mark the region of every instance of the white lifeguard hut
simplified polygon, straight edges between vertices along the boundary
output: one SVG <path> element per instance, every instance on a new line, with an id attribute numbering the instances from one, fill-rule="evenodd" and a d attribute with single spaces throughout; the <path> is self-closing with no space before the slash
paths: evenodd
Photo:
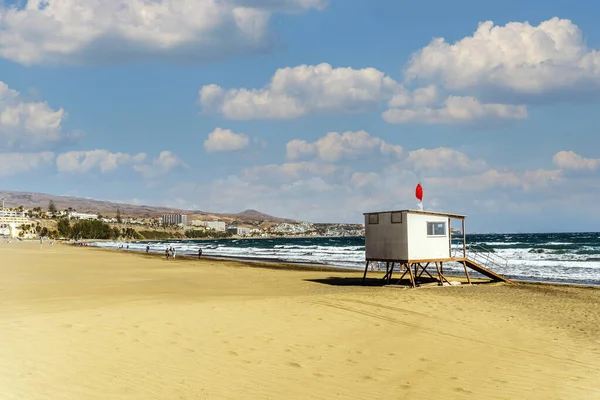
<path id="1" fill-rule="evenodd" d="M 384 262 L 386 266 L 385 280 L 390 283 L 394 268 L 398 267 L 403 274 L 401 280 L 408 274 L 412 287 L 416 286 L 423 274 L 438 280 L 439 284 L 450 283 L 443 273 L 443 265 L 447 262 L 457 262 L 463 265 L 467 281 L 471 283 L 468 268 L 472 269 L 494 280 L 512 282 L 485 267 L 504 264 L 507 260 L 499 260 L 489 253 L 468 248 L 466 242 L 465 222 L 466 216 L 457 214 L 417 210 L 397 210 L 365 213 L 365 241 L 366 263 L 363 278 L 364 282 L 370 264 L 374 262 Z M 458 221 L 462 227 L 459 237 L 454 237 L 460 241 L 453 247 L 451 220 Z M 436 265 L 437 279 L 427 270 L 430 265 Z"/>

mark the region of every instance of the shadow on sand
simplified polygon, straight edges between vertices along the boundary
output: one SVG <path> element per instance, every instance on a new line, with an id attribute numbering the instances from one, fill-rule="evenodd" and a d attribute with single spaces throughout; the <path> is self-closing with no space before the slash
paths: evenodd
<path id="1" fill-rule="evenodd" d="M 329 285 L 334 286 L 382 286 L 391 285 L 410 286 L 410 280 L 406 278 L 401 280 L 393 277 L 390 282 L 381 278 L 368 278 L 363 282 L 362 277 L 337 277 L 333 276 L 328 278 L 316 279 L 307 279 L 307 281 Z M 438 280 L 427 278 L 421 278 L 418 283 L 422 285 L 425 284 L 435 284 Z"/>

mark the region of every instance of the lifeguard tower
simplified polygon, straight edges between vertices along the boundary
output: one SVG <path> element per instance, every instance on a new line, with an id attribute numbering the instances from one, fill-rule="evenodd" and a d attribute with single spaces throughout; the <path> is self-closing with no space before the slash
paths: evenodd
<path id="1" fill-rule="evenodd" d="M 385 263 L 386 271 L 384 278 L 389 285 L 395 266 L 403 273 L 399 280 L 400 281 L 408 274 L 411 286 L 416 287 L 424 274 L 442 285 L 451 284 L 444 274 L 443 263 L 455 262 L 463 265 L 468 284 L 471 284 L 469 268 L 495 281 L 512 282 L 489 269 L 491 267 L 505 265 L 506 261 L 490 252 L 467 246 L 466 242 L 465 223 L 466 216 L 457 214 L 416 210 L 400 210 L 365 213 L 365 231 L 366 263 L 363 278 L 364 283 L 370 263 Z M 458 221 L 462 227 L 458 242 L 453 247 L 451 220 Z M 428 271 L 429 267 L 435 264 L 437 279 Z"/>

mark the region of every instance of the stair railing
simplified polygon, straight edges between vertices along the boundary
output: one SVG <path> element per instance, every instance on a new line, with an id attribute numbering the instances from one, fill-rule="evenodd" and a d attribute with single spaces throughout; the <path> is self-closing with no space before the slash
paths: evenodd
<path id="1" fill-rule="evenodd" d="M 480 264 L 485 267 L 507 268 L 508 264 L 508 260 L 501 256 L 493 252 L 493 250 L 482 245 L 467 245 L 467 258 Z"/>

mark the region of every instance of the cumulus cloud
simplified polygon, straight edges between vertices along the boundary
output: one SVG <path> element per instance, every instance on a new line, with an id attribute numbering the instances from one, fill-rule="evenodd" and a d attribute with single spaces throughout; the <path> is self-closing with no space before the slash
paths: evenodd
<path id="1" fill-rule="evenodd" d="M 496 91 L 530 95 L 538 95 L 553 92 L 597 90 L 600 85 L 600 53 L 594 49 L 588 49 L 578 26 L 565 19 L 553 18 L 533 27 L 527 22 L 512 22 L 502 26 L 496 26 L 490 21 L 481 23 L 474 34 L 450 44 L 442 38 L 436 38 L 428 45 L 413 55 L 406 69 L 406 78 L 439 83 L 448 89 L 475 92 L 491 89 Z"/>
<path id="2" fill-rule="evenodd" d="M 371 68 L 358 69 L 346 68 L 334 68 L 328 64 L 320 64 L 315 66 L 307 65 L 278 69 L 267 86 L 260 89 L 224 89 L 214 84 L 203 86 L 200 91 L 200 104 L 205 112 L 221 113 L 225 118 L 236 120 L 277 119 L 291 119 L 312 114 L 348 114 L 365 112 L 377 109 L 387 102 L 389 109 L 381 115 L 389 123 L 411 123 L 438 124 L 479 122 L 491 119 L 523 119 L 527 117 L 527 111 L 524 105 L 483 104 L 473 97 L 448 96 L 443 100 L 443 95 L 435 85 L 431 85 L 409 90 L 377 69 Z"/>
<path id="3" fill-rule="evenodd" d="M 57 110 L 53 109 L 45 102 L 34 102 L 25 100 L 18 91 L 9 88 L 7 84 L 0 81 L 0 141 L 6 148 L 17 147 L 23 148 L 39 146 L 58 142 L 75 135 L 63 132 L 62 124 L 66 116 L 65 111 L 61 108 Z"/>
<path id="4" fill-rule="evenodd" d="M 484 121 L 499 120 L 519 120 L 526 119 L 528 115 L 527 108 L 523 105 L 493 104 L 482 104 L 474 97 L 449 96 L 439 108 L 431 107 L 407 108 L 391 108 L 385 111 L 382 115 L 385 121 L 397 124 L 410 123 L 433 124 L 463 124 L 480 123 Z M 398 104 L 397 99 L 396 102 L 392 101 L 389 104 Z"/>
<path id="5" fill-rule="evenodd" d="M 439 147 L 431 149 L 421 149 L 410 151 L 406 160 L 407 164 L 416 171 L 453 171 L 476 172 L 481 172 L 485 170 L 486 164 L 483 160 L 473 159 L 469 158 L 466 154 L 450 148 Z"/>
<path id="6" fill-rule="evenodd" d="M 452 148 L 417 149 L 406 153 L 404 159 L 396 162 L 380 164 L 378 169 L 369 171 L 355 170 L 356 166 L 343 168 L 321 160 L 257 166 L 245 169 L 224 179 L 218 179 L 209 184 L 189 183 L 185 185 L 178 185 L 169 192 L 169 199 L 182 207 L 192 201 L 196 209 L 209 209 L 221 212 L 230 212 L 248 208 L 263 210 L 271 214 L 304 220 L 360 222 L 362 212 L 374 210 L 415 208 L 417 201 L 414 197 L 414 187 L 419 180 L 415 173 L 417 166 L 424 164 L 429 174 L 421 180 L 425 190 L 426 208 L 431 210 L 473 214 L 479 214 L 479 218 L 491 212 L 512 215 L 527 213 L 541 215 L 541 211 L 563 206 L 570 203 L 572 190 L 564 190 L 588 181 L 566 179 L 561 169 L 540 169 L 510 170 L 500 165 L 489 166 L 485 161 L 469 161 L 466 155 Z M 452 174 L 443 174 L 451 168 Z M 591 187 L 599 188 L 596 181 Z"/>
<path id="7" fill-rule="evenodd" d="M 241 175 L 244 180 L 252 182 L 258 181 L 271 182 L 282 182 L 287 183 L 308 178 L 328 176 L 332 175 L 335 171 L 340 171 L 340 168 L 335 165 L 311 162 L 294 162 L 296 163 L 273 164 L 250 167 L 243 170 Z"/>
<path id="8" fill-rule="evenodd" d="M 177 168 L 187 168 L 187 164 L 170 151 L 161 151 L 158 157 L 154 158 L 150 164 L 140 164 L 138 163 L 133 166 L 134 170 L 146 178 L 155 178 L 168 173 Z M 144 158 L 139 161 L 143 161 L 145 157 Z"/>
<path id="9" fill-rule="evenodd" d="M 209 133 L 208 138 L 204 142 L 204 147 L 207 152 L 219 152 L 240 150 L 248 147 L 250 141 L 248 136 L 242 133 L 235 133 L 228 129 L 216 128 L 213 132 Z"/>
<path id="10" fill-rule="evenodd" d="M 426 184 L 432 185 L 444 188 L 451 188 L 455 190 L 479 192 L 494 189 L 521 188 L 524 190 L 530 190 L 535 187 L 544 187 L 554 183 L 562 181 L 561 170 L 534 170 L 521 172 L 511 171 L 499 171 L 496 169 L 491 169 L 482 173 L 471 175 L 467 177 L 430 177 L 425 179 Z"/>
<path id="11" fill-rule="evenodd" d="M 34 170 L 46 165 L 50 165 L 54 160 L 54 153 L 50 152 L 41 152 L 39 153 L 0 153 L 0 176 L 5 176 L 14 175 Z"/>
<path id="12" fill-rule="evenodd" d="M 323 161 L 334 162 L 344 159 L 351 159 L 372 154 L 375 152 L 385 155 L 389 155 L 396 158 L 401 156 L 403 152 L 402 146 L 390 144 L 380 138 L 372 136 L 367 131 L 358 131 L 354 132 L 348 131 L 343 133 L 333 132 L 329 132 L 323 137 L 312 143 L 296 139 L 287 143 L 286 148 L 287 157 L 290 159 L 297 159 L 307 157 L 317 157 Z"/>
<path id="13" fill-rule="evenodd" d="M 381 102 L 389 98 L 401 88 L 399 84 L 379 70 L 372 68 L 357 69 L 347 68 L 334 68 L 328 64 L 324 63 L 317 65 L 303 65 L 278 69 L 267 86 L 260 89 L 224 89 L 215 84 L 203 86 L 200 91 L 200 103 L 204 111 L 220 113 L 226 118 L 237 120 L 270 119 L 291 119 L 313 113 L 343 113 L 348 114 L 377 109 Z"/>
<path id="14" fill-rule="evenodd" d="M 84 173 L 98 168 L 102 173 L 106 173 L 114 171 L 124 165 L 143 162 L 146 158 L 146 153 L 141 153 L 134 155 L 123 153 L 113 153 L 103 149 L 83 151 L 73 151 L 60 154 L 56 159 L 57 169 L 61 172 Z"/>
<path id="15" fill-rule="evenodd" d="M 558 167 L 565 170 L 584 171 L 586 170 L 590 171 L 594 171 L 600 167 L 600 159 L 594 158 L 585 158 L 578 154 L 572 151 L 562 151 L 557 153 L 553 157 L 553 163 Z"/>
<path id="16" fill-rule="evenodd" d="M 26 0 L 25 6 L 7 5 L 0 7 L 0 56 L 27 65 L 50 63 L 105 63 L 119 61 L 154 58 L 190 61 L 209 61 L 241 52 L 261 50 L 269 45 L 269 20 L 273 12 L 300 12 L 312 9 L 322 10 L 327 4 L 326 0 L 114 0 L 107 1 L 88 0 Z"/>
<path id="17" fill-rule="evenodd" d="M 370 172 L 366 173 L 360 172 L 354 172 L 351 177 L 350 181 L 355 188 L 373 188 L 380 180 L 380 176 L 378 173 Z"/>

